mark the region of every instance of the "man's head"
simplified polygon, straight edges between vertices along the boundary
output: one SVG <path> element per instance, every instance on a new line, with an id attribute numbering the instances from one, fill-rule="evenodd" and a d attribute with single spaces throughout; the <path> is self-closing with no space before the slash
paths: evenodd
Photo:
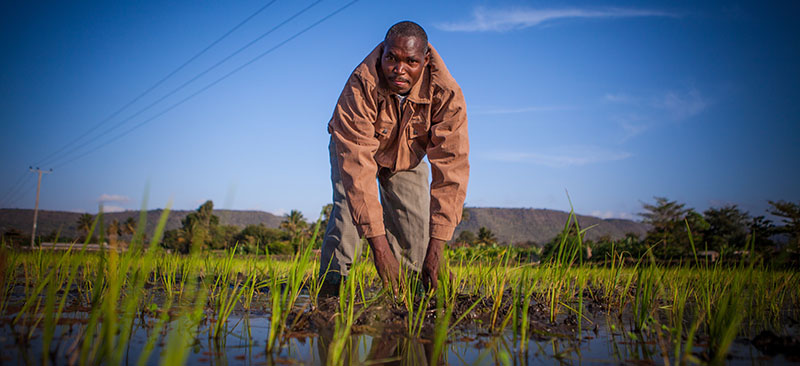
<path id="1" fill-rule="evenodd" d="M 427 36 L 423 28 L 414 22 L 404 21 L 391 26 L 385 37 L 381 59 L 381 70 L 386 83 L 392 91 L 398 94 L 407 94 L 418 81 L 429 60 Z"/>

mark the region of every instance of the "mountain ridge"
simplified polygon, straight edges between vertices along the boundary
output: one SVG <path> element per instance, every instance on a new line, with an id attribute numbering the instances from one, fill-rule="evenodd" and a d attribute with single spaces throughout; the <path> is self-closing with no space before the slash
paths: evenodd
<path id="1" fill-rule="evenodd" d="M 524 208 L 475 207 L 466 207 L 468 214 L 456 228 L 454 238 L 466 229 L 476 234 L 481 227 L 485 227 L 493 232 L 500 243 L 508 243 L 513 244 L 531 242 L 542 244 L 550 240 L 562 231 L 570 213 L 551 209 Z M 604 219 L 587 215 L 576 215 L 581 228 L 593 227 L 587 230 L 586 238 L 594 240 L 601 237 L 620 239 L 629 233 L 642 237 L 648 229 L 648 225 L 635 221 L 623 219 Z M 59 231 L 61 237 L 75 238 L 80 235 L 77 225 L 78 218 L 84 213 L 62 211 L 40 210 L 37 231 L 37 235 L 46 235 Z M 220 224 L 233 225 L 242 228 L 248 225 L 263 224 L 268 227 L 278 228 L 283 217 L 265 211 L 245 210 L 214 210 L 214 214 L 220 218 Z M 33 217 L 33 209 L 0 209 L 0 235 L 12 229 L 30 235 Z M 175 210 L 170 212 L 166 225 L 166 230 L 181 228 L 181 220 L 195 210 Z M 121 223 L 131 217 L 138 221 L 140 211 L 124 211 L 103 214 L 105 225 L 116 219 Z M 146 217 L 147 222 L 146 230 L 149 234 L 154 230 L 163 209 L 148 210 Z"/>

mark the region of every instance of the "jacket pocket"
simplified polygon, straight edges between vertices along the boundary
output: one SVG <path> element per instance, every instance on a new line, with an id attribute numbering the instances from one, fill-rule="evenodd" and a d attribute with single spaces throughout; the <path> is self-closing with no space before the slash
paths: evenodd
<path id="1" fill-rule="evenodd" d="M 429 129 L 429 122 L 419 116 L 414 116 L 409 122 L 408 127 L 409 125 L 408 135 L 409 139 L 416 139 L 424 136 L 426 140 Z"/>
<path id="2" fill-rule="evenodd" d="M 421 159 L 425 156 L 429 138 L 428 134 L 429 132 L 429 123 L 427 120 L 414 116 L 409 122 L 407 127 L 408 145 L 412 153 L 419 159 Z"/>
<path id="3" fill-rule="evenodd" d="M 374 137 L 378 139 L 382 145 L 386 143 L 389 138 L 390 138 L 395 127 L 395 123 L 391 121 L 378 121 L 374 123 L 374 128 L 375 132 Z"/>

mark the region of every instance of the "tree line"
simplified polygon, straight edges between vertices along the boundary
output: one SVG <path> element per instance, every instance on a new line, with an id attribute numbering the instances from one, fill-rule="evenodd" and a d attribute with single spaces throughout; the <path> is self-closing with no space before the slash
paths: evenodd
<path id="1" fill-rule="evenodd" d="M 322 234 L 318 234 L 317 238 L 313 243 L 309 243 L 315 226 L 308 222 L 299 210 L 293 210 L 286 215 L 278 228 L 269 228 L 262 224 L 254 225 L 248 225 L 241 229 L 237 226 L 220 224 L 219 219 L 213 212 L 213 202 L 209 199 L 199 207 L 196 211 L 189 214 L 183 219 L 181 228 L 166 231 L 160 245 L 166 248 L 182 253 L 188 253 L 191 249 L 208 250 L 230 250 L 235 248 L 239 253 L 276 254 L 292 254 L 302 250 L 304 245 L 311 245 L 317 248 L 321 245 Z M 323 216 L 320 222 L 320 231 L 324 231 L 332 206 L 328 205 L 323 208 Z"/>
<path id="2" fill-rule="evenodd" d="M 214 208 L 213 201 L 208 200 L 181 220 L 181 228 L 165 231 L 160 246 L 178 253 L 188 253 L 191 249 L 208 250 L 231 250 L 235 248 L 239 253 L 280 254 L 294 254 L 304 245 L 312 245 L 317 249 L 321 244 L 321 238 L 326 226 L 332 208 L 330 204 L 323 207 L 323 213 L 320 223 L 320 233 L 314 243 L 308 243 L 317 222 L 310 223 L 299 210 L 293 210 L 286 215 L 278 228 L 271 228 L 261 224 L 242 227 L 222 224 L 218 216 L 213 213 Z M 115 242 L 120 245 L 127 245 L 122 238 L 129 238 L 136 232 L 137 222 L 132 216 L 121 223 L 116 219 L 105 225 L 96 216 L 87 213 L 79 216 L 76 225 L 82 236 L 74 241 L 84 241 L 90 233 L 96 219 L 103 230 L 94 230 L 89 242 Z M 41 241 L 56 240 L 47 236 L 42 236 Z"/>
<path id="3" fill-rule="evenodd" d="M 685 204 L 663 197 L 654 197 L 654 203 L 643 203 L 643 212 L 638 214 L 649 227 L 645 237 L 630 233 L 621 239 L 613 240 L 608 236 L 594 240 L 580 239 L 586 247 L 585 259 L 596 261 L 609 259 L 613 252 L 635 258 L 640 257 L 649 251 L 657 258 L 664 260 L 681 260 L 697 253 L 713 258 L 734 258 L 749 254 L 750 250 L 770 261 L 790 264 L 797 263 L 800 258 L 800 203 L 784 201 L 768 201 L 769 207 L 766 212 L 779 220 L 775 223 L 764 215 L 753 215 L 734 204 L 712 207 L 701 213 L 692 208 L 687 208 Z M 481 226 L 477 234 L 463 230 L 454 241 L 455 247 L 493 247 L 499 244 L 491 230 Z M 580 234 L 574 226 L 545 243 L 516 243 L 517 247 L 527 248 L 538 247 L 542 258 L 548 258 L 566 235 L 573 238 Z M 467 208 L 463 215 L 468 215 Z"/>
<path id="4" fill-rule="evenodd" d="M 654 203 L 643 203 L 643 212 L 638 214 L 649 227 L 644 238 L 630 232 L 624 238 L 615 240 L 605 236 L 595 240 L 580 239 L 586 247 L 585 259 L 602 262 L 615 253 L 637 258 L 650 251 L 655 257 L 666 260 L 679 260 L 698 253 L 705 256 L 731 258 L 753 250 L 758 254 L 773 261 L 788 263 L 800 263 L 800 203 L 784 201 L 768 201 L 769 207 L 766 212 L 776 218 L 777 223 L 762 215 L 752 215 L 733 204 L 710 208 L 700 213 L 682 203 L 663 197 L 654 197 Z M 315 225 L 306 220 L 301 211 L 293 210 L 286 215 L 278 228 L 269 228 L 262 224 L 241 227 L 221 224 L 219 219 L 213 212 L 213 203 L 210 199 L 182 219 L 180 228 L 166 231 L 160 245 L 176 252 L 186 253 L 193 248 L 204 250 L 229 250 L 234 248 L 243 253 L 293 254 L 304 245 L 319 247 L 332 208 L 330 204 L 323 207 L 317 239 L 312 243 L 308 243 Z M 481 252 L 494 252 L 482 249 L 504 247 L 490 229 L 482 226 L 477 233 L 462 231 L 449 245 L 464 252 L 472 252 L 471 248 L 481 248 Z M 128 238 L 134 234 L 138 223 L 131 217 L 124 221 L 113 220 L 105 226 L 99 219 L 101 230 L 95 230 L 90 242 L 107 241 L 119 241 L 124 245 L 122 238 Z M 573 238 L 580 234 L 574 226 L 545 243 L 525 242 L 514 244 L 514 249 L 526 258 L 541 257 L 547 258 L 555 247 L 567 236 Z M 75 241 L 84 241 L 97 217 L 84 213 L 77 219 L 77 227 L 84 235 Z M 25 238 L 21 233 L 9 236 L 7 232 L 3 239 L 7 243 L 24 243 Z M 55 233 L 41 237 L 41 241 L 54 240 Z M 469 216 L 469 210 L 465 208 L 461 216 L 466 220 Z"/>

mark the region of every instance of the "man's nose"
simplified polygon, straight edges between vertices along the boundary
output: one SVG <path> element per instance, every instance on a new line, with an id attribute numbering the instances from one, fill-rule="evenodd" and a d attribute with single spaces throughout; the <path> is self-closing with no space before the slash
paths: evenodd
<path id="1" fill-rule="evenodd" d="M 401 62 L 395 64 L 393 69 L 392 71 L 396 74 L 404 74 L 405 72 L 405 68 Z"/>

